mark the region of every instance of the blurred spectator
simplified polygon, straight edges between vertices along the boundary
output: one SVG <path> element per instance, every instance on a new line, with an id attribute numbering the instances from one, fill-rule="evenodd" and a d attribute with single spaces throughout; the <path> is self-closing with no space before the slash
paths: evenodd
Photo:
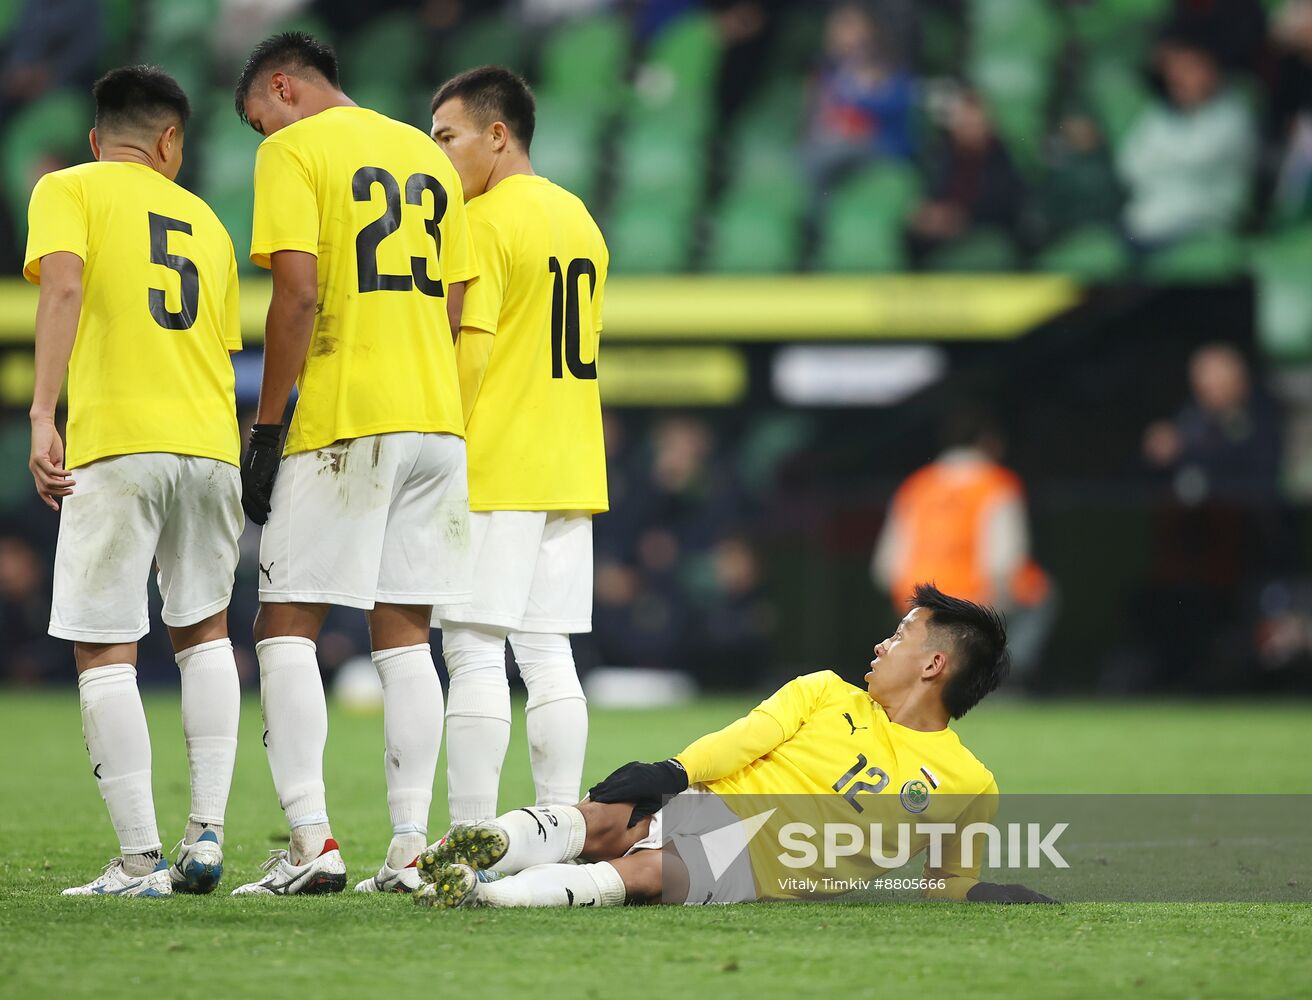
<path id="1" fill-rule="evenodd" d="M 822 59 L 816 73 L 808 133 L 805 140 L 804 159 L 815 190 L 821 192 L 847 172 L 879 158 L 907 160 L 913 155 L 912 122 L 914 91 L 912 78 L 900 65 L 890 43 L 871 12 L 859 3 L 845 3 L 831 11 L 826 23 Z"/>
<path id="2" fill-rule="evenodd" d="M 1027 514 L 1022 483 L 1016 474 L 1000 464 L 1003 445 L 1001 436 L 982 415 L 964 408 L 948 416 L 942 433 L 944 450 L 934 462 L 911 475 L 896 491 L 870 565 L 874 583 L 889 594 L 899 618 L 906 613 L 908 600 L 917 582 L 932 581 L 949 594 L 997 607 L 1009 618 L 1009 641 L 1016 673 L 1023 678 L 1034 672 L 1055 616 L 1055 598 L 1047 577 L 1031 557 Z"/>
<path id="3" fill-rule="evenodd" d="M 1276 49 L 1275 77 L 1268 114 L 1268 134 L 1275 151 L 1278 168 L 1273 199 L 1276 216 L 1281 219 L 1306 217 L 1312 210 L 1312 0 L 1288 0 L 1279 10 L 1273 24 L 1273 39 Z"/>
<path id="4" fill-rule="evenodd" d="M 26 0 L 5 46 L 0 72 L 0 121 L 6 120 L 17 107 L 35 101 L 48 92 L 63 87 L 86 88 L 94 80 L 104 41 L 100 5 L 96 0 Z"/>
<path id="5" fill-rule="evenodd" d="M 712 590 L 700 604 L 700 620 L 698 657 L 701 674 L 718 686 L 739 690 L 750 689 L 758 684 L 762 670 L 769 666 L 772 660 L 770 643 L 777 620 L 776 612 L 765 591 L 759 557 L 750 543 L 744 537 L 734 536 L 720 541 L 712 552 Z"/>
<path id="6" fill-rule="evenodd" d="M 1156 50 L 1155 63 L 1163 94 L 1141 114 L 1121 144 L 1117 166 L 1130 195 L 1123 221 L 1128 236 L 1137 249 L 1149 250 L 1207 232 L 1234 230 L 1247 208 L 1256 149 L 1256 130 L 1252 109 L 1244 97 L 1227 80 L 1216 56 L 1197 37 L 1180 28 L 1164 37 Z"/>
<path id="7" fill-rule="evenodd" d="M 1037 224 L 1036 242 L 1047 242 L 1086 224 L 1106 223 L 1118 216 L 1122 198 L 1111 155 L 1103 133 L 1093 116 L 1080 108 L 1063 116 L 1047 147 L 1045 167 L 1036 196 Z"/>
<path id="8" fill-rule="evenodd" d="M 1188 362 L 1191 399 L 1173 420 L 1154 423 L 1145 430 L 1142 450 L 1147 464 L 1165 474 L 1170 489 L 1152 511 L 1146 584 L 1131 594 L 1128 615 L 1129 654 L 1111 666 L 1103 685 L 1124 691 L 1146 687 L 1195 691 L 1218 690 L 1249 682 L 1243 676 L 1257 662 L 1260 638 L 1248 595 L 1261 592 L 1283 571 L 1288 544 L 1278 490 L 1282 430 L 1274 406 L 1257 390 L 1244 357 L 1229 344 L 1210 344 L 1196 350 Z"/>
<path id="9" fill-rule="evenodd" d="M 1216 55 L 1226 69 L 1241 72 L 1257 72 L 1261 70 L 1266 51 L 1267 12 L 1262 0 L 1175 0 L 1169 30 L 1178 30 L 1189 33 Z"/>
<path id="10" fill-rule="evenodd" d="M 49 585 L 42 558 L 30 544 L 18 537 L 0 535 L 0 634 L 4 640 L 4 678 L 22 683 L 33 683 L 50 679 L 62 661 L 70 676 L 74 675 L 71 655 L 59 657 L 58 643 L 46 635 L 49 616 Z"/>
<path id="11" fill-rule="evenodd" d="M 1023 204 L 1023 185 L 1013 161 L 997 135 L 988 112 L 978 94 L 967 90 L 952 98 L 946 121 L 946 138 L 932 158 L 929 169 L 928 195 L 914 210 L 909 221 L 908 236 L 912 258 L 920 264 L 928 253 L 962 239 L 979 227 L 994 227 L 1014 234 Z"/>
<path id="12" fill-rule="evenodd" d="M 1192 506 L 1211 499 L 1229 502 L 1269 504 L 1277 499 L 1282 445 L 1280 422 L 1274 406 L 1254 389 L 1247 364 L 1238 350 L 1228 344 L 1213 344 L 1198 349 L 1190 359 L 1189 378 L 1193 398 L 1172 421 L 1158 421 L 1147 428 L 1144 438 L 1144 456 L 1150 464 L 1171 474 L 1176 498 Z"/>

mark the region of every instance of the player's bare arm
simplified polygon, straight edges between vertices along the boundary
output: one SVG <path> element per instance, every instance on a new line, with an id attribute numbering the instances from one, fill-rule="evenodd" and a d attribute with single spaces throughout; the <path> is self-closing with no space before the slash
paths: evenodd
<path id="1" fill-rule="evenodd" d="M 256 524 L 265 524 L 270 508 L 270 500 L 279 462 L 283 416 L 293 386 L 304 365 L 314 327 L 318 297 L 317 256 L 303 251 L 281 250 L 271 255 L 273 290 L 266 321 L 264 362 L 258 412 L 243 468 L 243 507 Z"/>
<path id="2" fill-rule="evenodd" d="M 64 446 L 55 425 L 55 413 L 75 341 L 82 302 L 83 260 L 75 254 L 61 251 L 45 255 L 41 262 L 41 282 L 35 334 L 35 382 L 31 410 L 31 447 L 29 464 L 38 494 L 46 505 L 59 510 L 58 498 L 70 495 L 77 483 L 64 467 Z"/>

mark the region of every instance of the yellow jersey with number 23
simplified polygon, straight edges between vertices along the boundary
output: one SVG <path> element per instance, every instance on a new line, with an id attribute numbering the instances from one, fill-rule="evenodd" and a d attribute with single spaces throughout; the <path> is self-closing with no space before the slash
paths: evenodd
<path id="1" fill-rule="evenodd" d="M 299 394 L 284 453 L 314 450 L 336 441 L 392 432 L 464 433 L 462 409 L 445 294 L 447 284 L 474 278 L 478 270 L 469 237 L 462 189 L 455 168 L 425 133 L 363 107 L 330 108 L 283 128 L 264 140 L 257 151 L 251 260 L 261 267 L 271 267 L 271 254 L 281 250 L 303 251 L 318 257 L 318 311 L 305 362 L 297 382 Z"/>

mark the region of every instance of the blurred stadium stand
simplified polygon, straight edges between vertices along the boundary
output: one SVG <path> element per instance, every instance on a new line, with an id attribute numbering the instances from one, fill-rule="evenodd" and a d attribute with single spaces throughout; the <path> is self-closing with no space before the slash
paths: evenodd
<path id="1" fill-rule="evenodd" d="M 864 571 L 886 505 L 901 478 L 935 456 L 938 413 L 963 395 L 990 405 L 1030 494 L 1034 551 L 1062 589 L 1062 613 L 1035 687 L 1227 689 L 1305 684 L 1312 645 L 1312 582 L 1300 575 L 1312 468 L 1312 0 L 875 0 L 860 4 L 758 0 L 311 2 L 303 0 L 0 0 L 0 253 L 11 276 L 20 268 L 28 193 L 40 173 L 85 158 L 90 80 L 113 64 L 151 60 L 180 79 L 196 106 L 181 181 L 211 202 L 241 248 L 249 242 L 253 153 L 259 138 L 235 118 L 230 85 L 250 44 L 275 30 L 303 27 L 336 43 L 346 91 L 359 102 L 427 129 L 429 94 L 452 72 L 491 61 L 522 70 L 538 92 L 537 169 L 588 201 L 611 243 L 614 293 L 608 296 L 607 396 L 613 512 L 598 521 L 597 624 L 585 661 L 689 667 L 711 686 L 758 684 L 795 667 L 863 662 L 891 614 Z M 1217 558 L 1215 588 L 1171 604 L 1181 569 L 1153 545 L 1162 525 L 1211 508 L 1140 454 L 1144 427 L 1187 406 L 1189 356 L 1212 340 L 1238 345 L 1254 372 L 1253 396 L 1279 426 L 1284 450 L 1269 491 L 1225 500 L 1216 524 L 1260 523 L 1263 544 Z M 11 473 L 0 488 L 0 678 L 67 678 L 67 651 L 43 636 L 54 522 L 36 504 L 24 474 L 32 296 L 15 281 L 0 286 L 0 447 Z M 321 650 L 327 667 L 351 657 L 365 641 L 359 615 L 339 615 Z M 266 287 L 247 265 L 246 328 L 257 339 Z M 235 636 L 253 612 L 254 582 L 245 566 L 233 610 Z M 1196 671 L 1174 664 L 1161 634 L 1182 630 Z M 143 661 L 164 677 L 170 664 L 163 635 L 143 645 Z M 883 339 L 927 344 L 927 354 L 891 356 Z M 257 358 L 245 357 L 238 372 L 248 399 Z M 824 399 L 846 372 L 849 398 Z M 835 363 L 832 341 L 859 345 Z M 832 380 L 807 395 L 815 371 Z"/>

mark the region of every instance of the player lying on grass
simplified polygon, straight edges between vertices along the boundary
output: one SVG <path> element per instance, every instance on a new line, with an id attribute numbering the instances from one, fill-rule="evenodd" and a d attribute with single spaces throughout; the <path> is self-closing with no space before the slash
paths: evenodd
<path id="1" fill-rule="evenodd" d="M 911 608 L 892 636 L 877 645 L 863 691 L 826 670 L 792 680 L 741 720 L 696 741 L 676 757 L 657 763 L 629 763 L 598 784 L 578 806 L 518 809 L 486 823 L 458 825 L 420 856 L 419 869 L 427 884 L 415 897 L 418 904 L 446 906 L 604 906 L 661 901 L 694 903 L 735 902 L 800 894 L 764 883 L 757 845 L 765 841 L 744 830 L 735 853 L 752 855 L 751 864 L 706 865 L 692 849 L 703 834 L 734 827 L 733 800 L 801 804 L 822 816 L 855 818 L 873 805 L 913 821 L 935 803 L 934 822 L 989 820 L 996 805 L 997 787 L 992 775 L 962 744 L 948 722 L 965 714 L 1006 678 L 1009 663 L 1004 622 L 992 609 L 945 595 L 929 584 L 916 587 Z M 938 866 L 924 869 L 930 898 L 1000 902 L 1052 902 L 1026 887 L 979 882 L 979 864 L 965 865 L 959 840 L 946 836 Z M 929 838 L 916 834 L 910 857 L 925 849 Z M 815 868 L 798 876 L 826 874 Z"/>

